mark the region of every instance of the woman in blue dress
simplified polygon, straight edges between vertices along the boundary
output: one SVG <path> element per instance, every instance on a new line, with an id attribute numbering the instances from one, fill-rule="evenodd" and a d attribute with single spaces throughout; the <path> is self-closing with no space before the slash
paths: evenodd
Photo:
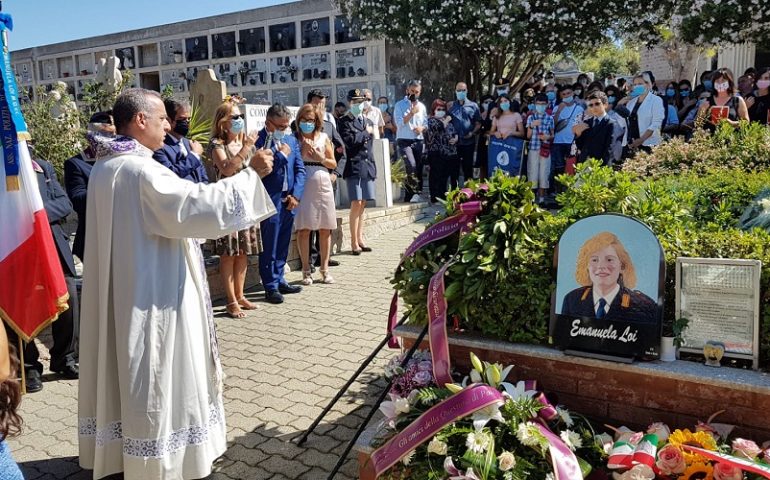
<path id="1" fill-rule="evenodd" d="M 11 455 L 10 450 L 5 440 L 9 436 L 17 435 L 20 431 L 21 419 L 17 413 L 17 409 L 21 398 L 20 386 L 15 377 L 19 369 L 19 362 L 16 356 L 11 350 L 4 325 L 0 325 L 0 480 L 24 480 L 19 468 Z"/>

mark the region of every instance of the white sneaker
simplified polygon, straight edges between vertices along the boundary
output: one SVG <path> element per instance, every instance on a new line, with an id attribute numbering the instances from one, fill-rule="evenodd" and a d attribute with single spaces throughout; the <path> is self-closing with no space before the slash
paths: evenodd
<path id="1" fill-rule="evenodd" d="M 421 197 L 417 194 L 416 194 L 411 198 L 410 203 L 419 203 L 423 201 L 422 197 Z"/>

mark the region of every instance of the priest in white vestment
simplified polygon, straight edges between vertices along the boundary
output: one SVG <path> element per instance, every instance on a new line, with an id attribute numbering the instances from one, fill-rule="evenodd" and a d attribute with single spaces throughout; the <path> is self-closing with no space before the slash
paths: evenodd
<path id="1" fill-rule="evenodd" d="M 161 147 L 169 126 L 162 100 L 156 92 L 132 88 L 119 96 L 113 110 L 118 136 L 95 143 L 98 156 L 90 178 L 87 204 L 87 224 L 81 321 L 79 403 L 79 442 L 80 466 L 93 470 L 94 480 L 123 471 L 126 480 L 173 479 L 199 479 L 210 474 L 213 461 L 226 451 L 226 432 L 222 398 L 222 374 L 204 264 L 196 238 L 216 238 L 230 232 L 244 229 L 274 214 L 275 209 L 260 180 L 272 170 L 272 156 L 269 151 L 258 150 L 250 160 L 250 167 L 234 176 L 206 186 L 181 179 L 170 170 L 152 159 L 153 151 Z"/>

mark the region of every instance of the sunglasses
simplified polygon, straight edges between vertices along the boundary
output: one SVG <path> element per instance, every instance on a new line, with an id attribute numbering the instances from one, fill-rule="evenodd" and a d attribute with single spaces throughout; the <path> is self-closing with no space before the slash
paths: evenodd
<path id="1" fill-rule="evenodd" d="M 242 114 L 238 114 L 236 115 L 231 115 L 231 120 L 243 119 L 244 117 L 244 115 Z"/>
<path id="2" fill-rule="evenodd" d="M 595 107 L 602 106 L 602 103 L 600 102 L 596 103 L 590 103 L 589 102 L 588 107 Z"/>

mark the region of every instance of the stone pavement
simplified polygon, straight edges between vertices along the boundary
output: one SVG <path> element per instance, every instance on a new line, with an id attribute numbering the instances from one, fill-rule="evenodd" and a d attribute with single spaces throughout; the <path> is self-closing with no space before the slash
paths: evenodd
<path id="1" fill-rule="evenodd" d="M 305 430 L 325 405 L 383 337 L 392 290 L 388 282 L 400 255 L 416 234 L 423 230 L 422 224 L 412 224 L 383 235 L 369 242 L 374 251 L 357 256 L 346 254 L 335 256 L 342 264 L 331 269 L 337 283 L 333 285 L 313 284 L 297 295 L 287 295 L 284 305 L 266 304 L 260 291 L 247 293 L 248 298 L 259 303 L 259 308 L 238 321 L 225 316 L 222 304 L 215 307 L 222 360 L 226 375 L 224 396 L 228 431 L 228 450 L 216 464 L 211 479 L 277 480 L 290 479 L 324 480 L 369 409 L 364 406 L 372 403 L 386 383 L 379 376 L 385 363 L 397 351 L 385 349 L 329 414 L 301 448 L 289 441 Z M 9 440 L 9 444 L 27 479 L 91 479 L 90 471 L 81 471 L 77 462 L 77 381 L 62 380 L 51 374 L 45 374 L 43 391 L 25 396 L 20 409 L 25 422 L 23 435 Z M 337 480 L 357 478 L 356 453 L 352 451 Z M 298 283 L 302 274 L 293 271 L 287 279 Z"/>

